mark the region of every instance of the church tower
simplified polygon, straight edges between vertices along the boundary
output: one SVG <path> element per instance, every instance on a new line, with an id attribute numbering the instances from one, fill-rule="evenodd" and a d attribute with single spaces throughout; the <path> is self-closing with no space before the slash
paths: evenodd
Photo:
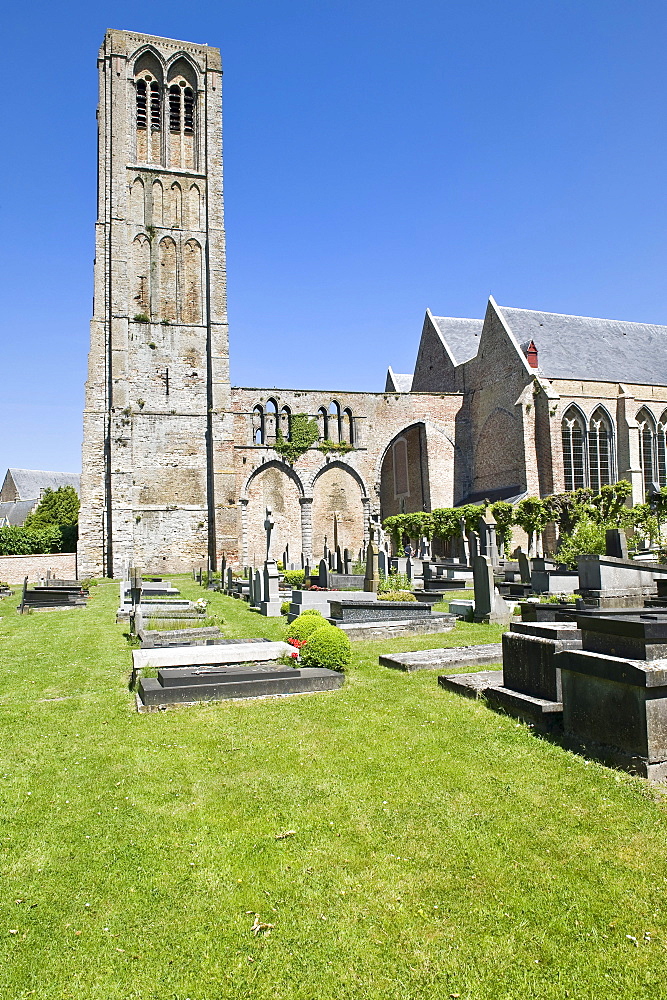
<path id="1" fill-rule="evenodd" d="M 124 31 L 109 30 L 99 51 L 98 176 L 94 301 L 85 406 L 79 552 L 79 575 L 121 575 L 125 565 L 136 564 L 148 572 L 182 572 L 223 550 L 229 493 L 234 493 L 231 451 L 225 248 L 222 189 L 222 71 L 219 49 Z"/>

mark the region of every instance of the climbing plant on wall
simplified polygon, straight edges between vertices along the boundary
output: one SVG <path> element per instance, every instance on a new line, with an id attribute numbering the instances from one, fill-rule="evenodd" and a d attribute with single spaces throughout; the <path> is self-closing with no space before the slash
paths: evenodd
<path id="1" fill-rule="evenodd" d="M 292 464 L 311 447 L 319 437 L 319 428 L 316 420 L 310 419 L 306 413 L 296 413 L 291 416 L 290 425 L 290 436 L 288 440 L 284 437 L 280 428 L 277 429 L 276 438 L 274 448 L 286 462 Z"/>

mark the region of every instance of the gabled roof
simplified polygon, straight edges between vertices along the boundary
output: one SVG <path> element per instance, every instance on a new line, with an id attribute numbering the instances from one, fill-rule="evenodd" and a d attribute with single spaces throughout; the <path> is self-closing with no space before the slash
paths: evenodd
<path id="1" fill-rule="evenodd" d="M 46 488 L 54 490 L 64 486 L 73 486 L 78 492 L 80 485 L 80 474 L 34 470 L 16 469 L 7 469 L 3 489 L 13 483 L 19 500 L 38 499 Z"/>
<path id="2" fill-rule="evenodd" d="M 395 373 L 390 365 L 387 372 L 385 388 L 385 392 L 391 392 L 408 393 L 411 389 L 413 378 L 413 374 L 403 374 Z"/>
<path id="3" fill-rule="evenodd" d="M 37 497 L 29 500 L 21 500 L 14 502 L 9 501 L 5 502 L 0 502 L 0 527 L 5 526 L 18 526 L 23 525 L 28 515 L 38 503 Z"/>
<path id="4" fill-rule="evenodd" d="M 477 353 L 484 320 L 431 316 L 446 343 L 457 365 L 461 364 L 475 357 Z"/>
<path id="5" fill-rule="evenodd" d="M 667 385 L 667 326 L 566 315 L 499 306 L 498 308 L 519 344 L 523 345 L 533 341 L 537 349 L 539 369 L 547 378 L 578 379 L 592 381 L 623 382 L 643 384 Z"/>

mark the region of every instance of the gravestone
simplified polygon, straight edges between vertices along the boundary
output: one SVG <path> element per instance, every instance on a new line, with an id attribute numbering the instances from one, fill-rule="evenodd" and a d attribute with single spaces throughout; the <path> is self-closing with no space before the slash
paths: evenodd
<path id="1" fill-rule="evenodd" d="M 268 560 L 265 562 L 263 575 L 264 583 L 264 600 L 261 602 L 260 609 L 261 614 L 265 616 L 279 617 L 281 613 L 281 600 L 279 590 L 279 585 L 280 575 L 275 560 Z"/>
<path id="2" fill-rule="evenodd" d="M 379 561 L 380 555 L 384 556 L 384 553 L 380 553 L 376 539 L 376 525 L 371 522 L 370 531 L 370 540 L 367 547 L 366 564 L 366 570 L 364 580 L 363 590 L 368 593 L 377 593 L 380 578 Z"/>
<path id="3" fill-rule="evenodd" d="M 511 610 L 498 593 L 494 584 L 493 568 L 490 559 L 486 556 L 476 556 L 473 565 L 473 575 L 475 604 L 474 621 L 479 622 L 491 622 L 507 624 L 511 617 Z"/>
<path id="4" fill-rule="evenodd" d="M 623 530 L 615 528 L 605 530 L 605 555 L 619 558 L 624 560 L 628 560 L 627 539 Z"/>
<path id="5" fill-rule="evenodd" d="M 255 606 L 254 591 L 254 575 L 251 569 L 249 576 L 248 602 L 250 607 Z"/>
<path id="6" fill-rule="evenodd" d="M 226 593 L 231 595 L 233 588 L 233 574 L 231 566 L 227 570 L 227 580 Z"/>
<path id="7" fill-rule="evenodd" d="M 519 566 L 520 579 L 523 584 L 531 584 L 531 570 L 529 561 L 527 556 L 519 547 L 517 554 L 517 559 Z"/>
<path id="8" fill-rule="evenodd" d="M 256 570 L 254 574 L 254 606 L 258 608 L 264 599 L 262 589 L 262 576 L 259 570 Z"/>
<path id="9" fill-rule="evenodd" d="M 343 573 L 343 561 L 340 546 L 336 546 L 336 552 L 335 563 L 336 573 Z"/>
<path id="10" fill-rule="evenodd" d="M 325 559 L 322 559 L 319 564 L 318 579 L 318 586 L 322 588 L 328 589 L 329 585 L 329 570 Z"/>
<path id="11" fill-rule="evenodd" d="M 388 562 L 387 555 L 383 549 L 379 549 L 378 554 L 378 571 L 381 577 L 387 577 Z"/>
<path id="12" fill-rule="evenodd" d="M 344 575 L 349 575 L 351 572 L 351 565 L 352 561 L 351 554 L 347 548 L 345 548 L 343 554 L 343 571 Z"/>

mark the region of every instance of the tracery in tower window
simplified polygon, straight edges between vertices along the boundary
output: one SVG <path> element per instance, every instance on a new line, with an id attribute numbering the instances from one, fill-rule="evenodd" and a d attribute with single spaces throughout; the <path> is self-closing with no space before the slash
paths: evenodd
<path id="1" fill-rule="evenodd" d="M 137 163 L 162 163 L 162 100 L 163 76 L 161 63 L 153 52 L 146 51 L 137 60 L 134 67 L 134 74 L 136 97 L 136 151 Z"/>
<path id="2" fill-rule="evenodd" d="M 182 56 L 170 67 L 168 77 L 169 121 L 169 166 L 196 170 L 196 130 L 197 108 L 197 76 L 193 66 Z"/>

